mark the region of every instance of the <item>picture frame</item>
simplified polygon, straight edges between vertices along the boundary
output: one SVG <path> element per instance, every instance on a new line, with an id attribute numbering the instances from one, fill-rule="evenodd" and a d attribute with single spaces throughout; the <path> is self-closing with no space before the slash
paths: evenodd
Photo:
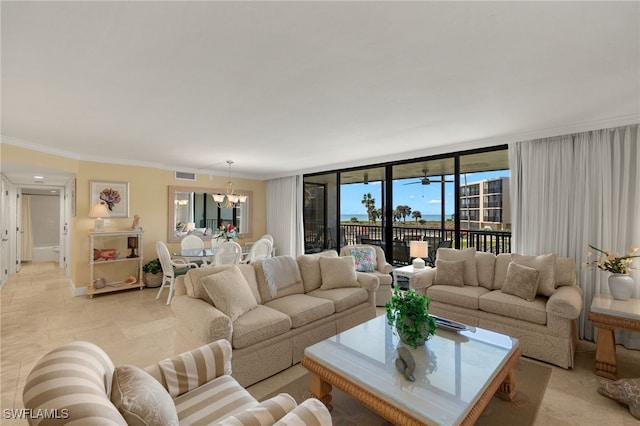
<path id="1" fill-rule="evenodd" d="M 129 182 L 90 180 L 90 207 L 103 201 L 107 206 L 111 218 L 129 218 Z"/>

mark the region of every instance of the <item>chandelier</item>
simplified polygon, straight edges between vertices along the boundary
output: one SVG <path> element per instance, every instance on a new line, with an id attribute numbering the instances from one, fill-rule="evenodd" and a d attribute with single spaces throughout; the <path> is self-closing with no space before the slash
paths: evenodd
<path id="1" fill-rule="evenodd" d="M 225 187 L 225 194 L 212 194 L 213 200 L 217 203 L 220 208 L 234 208 L 239 206 L 240 204 L 245 203 L 248 197 L 247 195 L 238 195 L 234 194 L 234 190 L 233 185 L 231 181 L 231 166 L 234 162 L 231 160 L 227 160 L 226 162 L 229 168 L 228 176 L 228 180 Z"/>

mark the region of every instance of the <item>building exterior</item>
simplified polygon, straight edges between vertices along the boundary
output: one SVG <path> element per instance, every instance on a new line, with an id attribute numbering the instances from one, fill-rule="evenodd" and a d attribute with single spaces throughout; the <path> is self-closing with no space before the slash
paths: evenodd
<path id="1" fill-rule="evenodd" d="M 509 186 L 509 177 L 504 177 L 480 181 L 461 186 L 460 195 L 460 227 L 473 230 L 490 229 L 496 231 L 511 230 L 511 222 Z"/>

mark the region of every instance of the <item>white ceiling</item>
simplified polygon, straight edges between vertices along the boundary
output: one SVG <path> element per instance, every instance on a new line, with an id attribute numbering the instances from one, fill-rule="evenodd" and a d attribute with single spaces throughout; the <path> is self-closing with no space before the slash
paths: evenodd
<path id="1" fill-rule="evenodd" d="M 2 141 L 84 159 L 226 175 L 226 159 L 234 160 L 233 175 L 262 179 L 419 156 L 636 122 L 640 121 L 640 2 L 210 2 L 206 1 L 78 2 L 2 2 Z"/>

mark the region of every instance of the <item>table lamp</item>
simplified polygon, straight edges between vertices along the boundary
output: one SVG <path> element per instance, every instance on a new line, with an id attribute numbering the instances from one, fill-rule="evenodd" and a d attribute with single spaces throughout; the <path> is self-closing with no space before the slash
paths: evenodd
<path id="1" fill-rule="evenodd" d="M 414 259 L 412 263 L 414 269 L 421 269 L 425 268 L 425 262 L 423 258 L 428 257 L 428 241 L 410 241 L 410 257 L 413 257 Z"/>
<path id="2" fill-rule="evenodd" d="M 103 218 L 109 218 L 110 214 L 107 208 L 107 206 L 101 202 L 94 205 L 91 209 L 89 216 L 91 218 L 96 218 L 94 225 L 94 232 L 100 232 L 104 231 L 104 222 Z"/>

